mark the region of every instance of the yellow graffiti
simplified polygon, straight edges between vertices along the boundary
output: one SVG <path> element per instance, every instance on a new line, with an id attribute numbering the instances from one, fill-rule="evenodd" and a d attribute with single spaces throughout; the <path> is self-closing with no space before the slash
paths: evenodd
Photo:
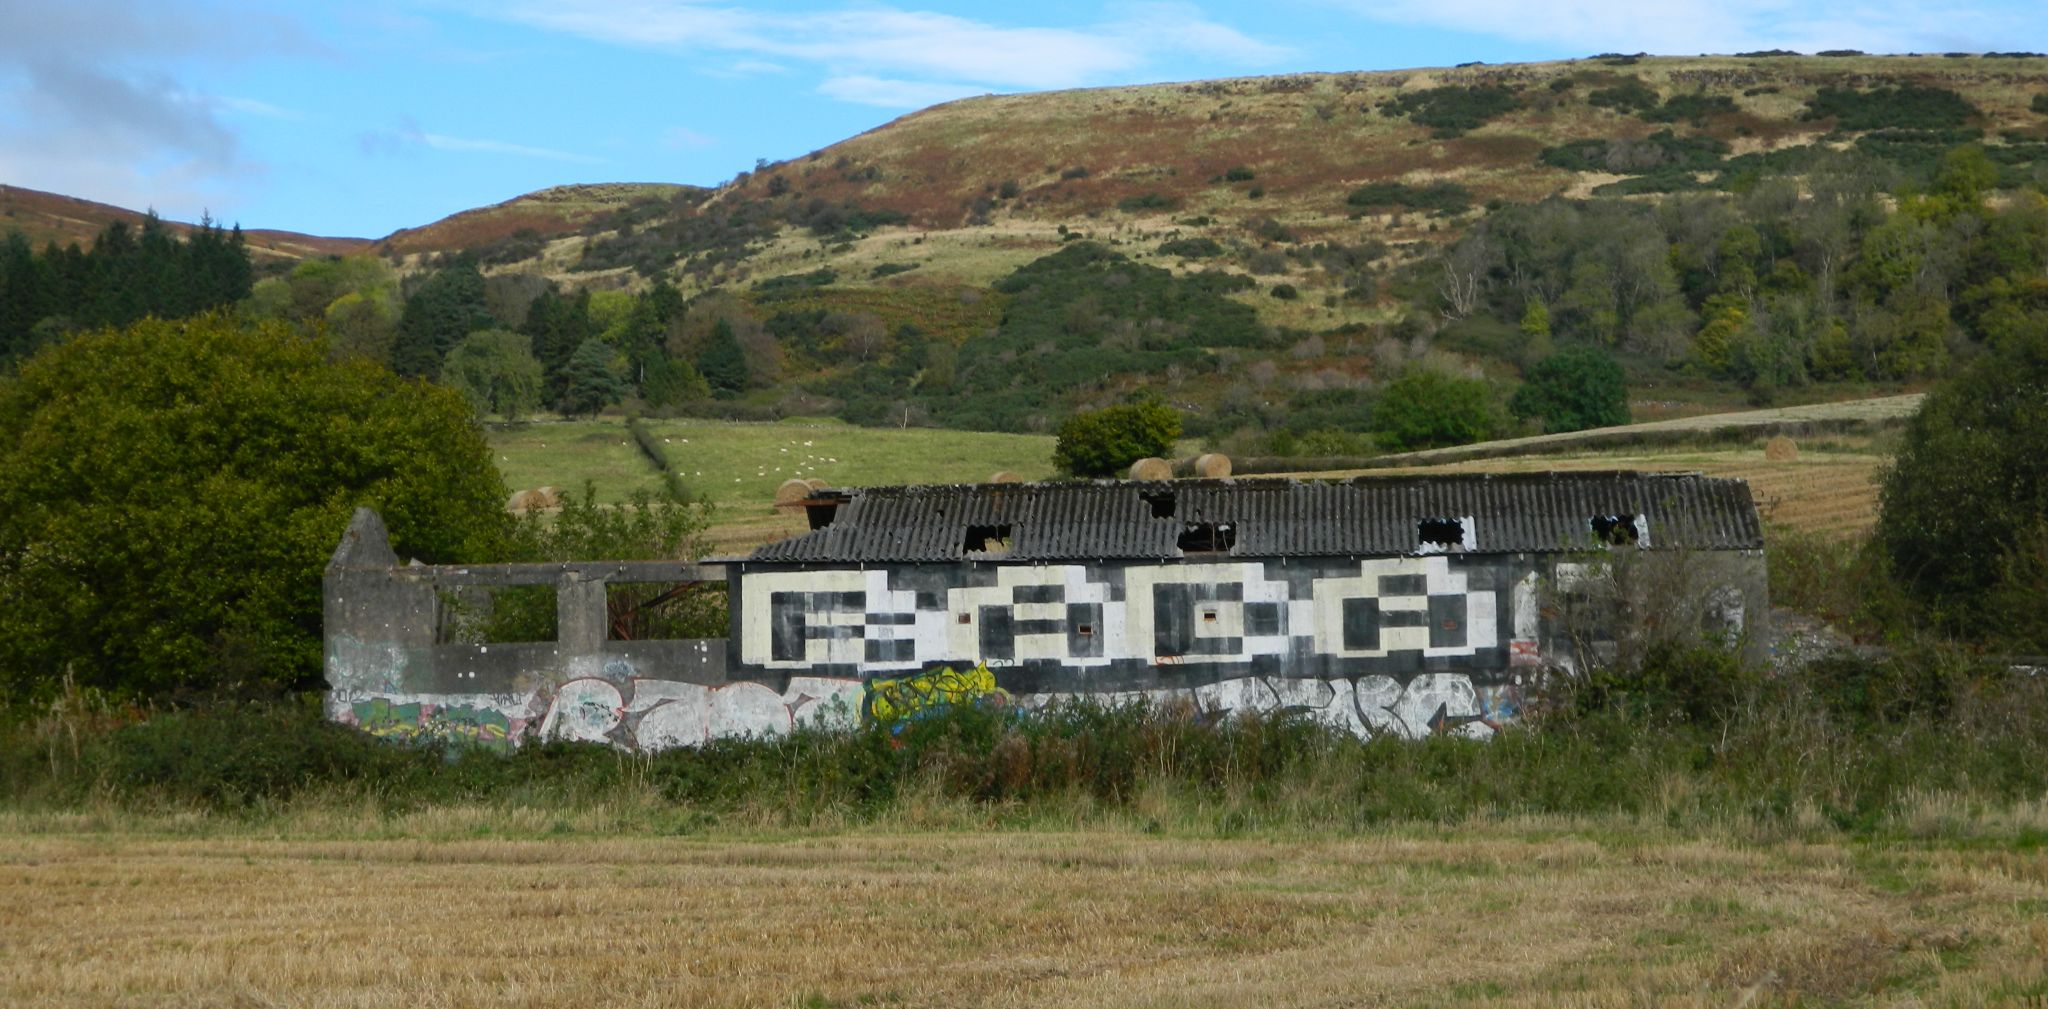
<path id="1" fill-rule="evenodd" d="M 896 724 L 954 704 L 974 703 L 993 698 L 1007 700 L 1007 695 L 998 687 L 993 673 L 983 664 L 963 672 L 945 667 L 909 677 L 869 680 L 865 685 L 863 713 L 871 721 L 883 724 Z"/>

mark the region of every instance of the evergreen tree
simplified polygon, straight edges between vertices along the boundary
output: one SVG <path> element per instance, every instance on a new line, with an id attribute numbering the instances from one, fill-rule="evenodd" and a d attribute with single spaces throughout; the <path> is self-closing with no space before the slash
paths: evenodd
<path id="1" fill-rule="evenodd" d="M 626 389 L 612 369 L 613 351 L 601 341 L 591 338 L 577 348 L 562 371 L 563 390 L 557 401 L 558 409 L 568 415 L 594 415 L 605 407 L 620 402 Z"/>
<path id="2" fill-rule="evenodd" d="M 465 261 L 432 274 L 405 303 L 392 353 L 392 368 L 403 376 L 432 376 L 439 373 L 445 354 L 472 331 L 489 328 L 492 321 L 484 309 L 484 280 L 473 264 Z"/>
<path id="3" fill-rule="evenodd" d="M 715 324 L 706 345 L 698 357 L 697 368 L 714 393 L 720 396 L 732 396 L 744 391 L 748 383 L 749 375 L 744 351 L 729 323 L 721 318 Z"/>

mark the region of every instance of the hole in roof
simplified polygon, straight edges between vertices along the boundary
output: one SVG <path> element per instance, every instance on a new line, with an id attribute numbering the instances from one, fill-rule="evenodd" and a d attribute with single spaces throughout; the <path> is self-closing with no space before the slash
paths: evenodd
<path id="1" fill-rule="evenodd" d="M 831 525 L 836 516 L 838 506 L 836 502 L 829 504 L 811 504 L 804 506 L 808 525 L 811 530 L 823 529 Z"/>
<path id="2" fill-rule="evenodd" d="M 970 554 L 981 553 L 1007 553 L 1010 548 L 1011 526 L 1007 524 L 1000 525 L 971 525 L 967 527 L 963 544 L 963 551 Z"/>
<path id="3" fill-rule="evenodd" d="M 1171 518 L 1175 516 L 1176 502 L 1174 493 L 1170 491 L 1143 492 L 1141 496 L 1150 507 L 1152 518 Z"/>
<path id="4" fill-rule="evenodd" d="M 1178 548 L 1185 553 L 1206 553 L 1227 552 L 1235 546 L 1235 527 L 1229 523 L 1187 523 L 1178 538 Z"/>
<path id="5" fill-rule="evenodd" d="M 1462 549 L 1465 543 L 1465 525 L 1461 519 L 1449 518 L 1425 518 L 1418 522 L 1417 533 L 1419 545 L 1424 551 L 1442 551 Z"/>
<path id="6" fill-rule="evenodd" d="M 1641 540 L 1641 528 L 1638 516 L 1630 514 L 1618 515 L 1595 516 L 1590 519 L 1590 526 L 1596 541 L 1607 545 L 1624 546 L 1638 545 Z"/>

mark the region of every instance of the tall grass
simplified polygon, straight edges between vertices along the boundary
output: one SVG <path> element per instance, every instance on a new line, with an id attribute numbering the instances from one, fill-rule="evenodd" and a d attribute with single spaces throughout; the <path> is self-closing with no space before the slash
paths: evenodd
<path id="1" fill-rule="evenodd" d="M 1030 713 L 967 705 L 901 725 L 715 741 L 703 747 L 640 755 L 588 744 L 534 743 L 509 754 L 387 743 L 322 719 L 315 698 L 118 715 L 74 694 L 53 713 L 15 715 L 0 731 L 0 805 L 20 812 L 92 809 L 260 817 L 299 808 L 347 805 L 392 818 L 445 806 L 484 805 L 570 814 L 600 806 L 639 811 L 622 824 L 657 829 L 719 820 L 793 827 L 899 820 L 934 802 L 1004 823 L 1106 816 L 1233 832 L 1250 829 L 1351 830 L 1389 822 L 1455 823 L 1504 816 L 1625 816 L 1673 825 L 1820 822 L 1848 832 L 1882 831 L 1931 801 L 1994 809 L 2039 802 L 2048 789 L 2048 682 L 1935 651 L 1883 660 L 1835 658 L 1789 675 L 1747 670 L 1717 651 L 1666 651 L 1635 672 L 1601 672 L 1555 691 L 1534 717 L 1490 740 L 1358 738 L 1288 714 L 1206 719 L 1187 709 L 1081 703 Z"/>

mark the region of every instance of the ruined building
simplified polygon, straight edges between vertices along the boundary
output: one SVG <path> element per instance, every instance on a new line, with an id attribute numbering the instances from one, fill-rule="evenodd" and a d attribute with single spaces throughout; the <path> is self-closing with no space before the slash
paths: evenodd
<path id="1" fill-rule="evenodd" d="M 656 749 L 732 734 L 781 732 L 806 721 L 900 720 L 932 706 L 971 700 L 1029 708 L 1067 697 L 1181 699 L 1204 713 L 1294 710 L 1356 732 L 1489 734 L 1516 717 L 1533 674 L 1602 660 L 1658 634 L 1716 634 L 1753 642 L 1767 611 L 1759 519 L 1745 482 L 1692 475 L 1561 473 L 1304 482 L 1271 480 L 916 486 L 822 491 L 803 503 L 810 531 L 718 563 L 652 562 L 459 566 L 400 565 L 374 512 L 359 511 L 326 573 L 326 655 L 330 716 L 386 735 L 440 734 L 501 746 L 535 735 Z M 681 587 L 722 580 L 727 588 L 731 630 L 725 639 L 645 640 L 630 634 L 616 611 L 618 585 Z M 462 617 L 513 585 L 553 587 L 554 639 L 493 643 L 465 636 Z"/>

